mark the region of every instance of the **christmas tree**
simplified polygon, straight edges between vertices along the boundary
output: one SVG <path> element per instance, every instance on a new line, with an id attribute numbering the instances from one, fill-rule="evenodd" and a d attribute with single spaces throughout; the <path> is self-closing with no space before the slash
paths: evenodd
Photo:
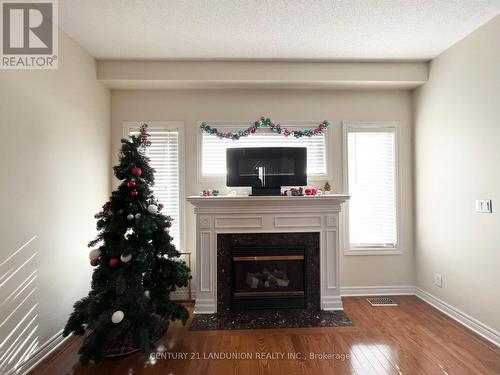
<path id="1" fill-rule="evenodd" d="M 64 337 L 71 333 L 86 336 L 79 352 L 81 364 L 85 364 L 92 360 L 97 362 L 110 353 L 116 354 L 116 348 L 124 347 L 139 348 L 146 352 L 150 348 L 152 339 L 168 327 L 169 320 L 181 319 L 185 325 L 188 315 L 186 308 L 170 301 L 170 293 L 178 287 L 187 286 L 190 277 L 190 271 L 186 264 L 178 259 L 180 255 L 173 244 L 169 231 L 172 218 L 161 213 L 163 206 L 156 201 L 151 190 L 154 183 L 154 170 L 150 167 L 146 152 L 149 145 L 147 126 L 143 124 L 138 135 L 121 140 L 120 164 L 114 167 L 114 174 L 122 183 L 96 216 L 98 233 L 97 238 L 89 243 L 91 250 L 89 256 L 91 265 L 96 267 L 92 276 L 91 289 L 88 295 L 77 302 L 64 330 Z"/>

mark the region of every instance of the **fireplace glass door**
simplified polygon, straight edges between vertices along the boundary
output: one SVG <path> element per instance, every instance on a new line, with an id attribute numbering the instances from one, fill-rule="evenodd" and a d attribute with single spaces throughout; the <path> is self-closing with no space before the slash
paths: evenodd
<path id="1" fill-rule="evenodd" d="M 288 247 L 236 247 L 231 250 L 232 274 L 232 308 L 237 309 L 268 308 L 303 308 L 305 303 L 305 270 L 304 247 L 286 246 Z"/>

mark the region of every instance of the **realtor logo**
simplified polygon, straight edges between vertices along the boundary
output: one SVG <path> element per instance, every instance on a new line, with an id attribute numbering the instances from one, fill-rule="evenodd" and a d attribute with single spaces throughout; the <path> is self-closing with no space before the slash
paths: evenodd
<path id="1" fill-rule="evenodd" d="M 1 10 L 1 45 L 0 68 L 5 69 L 56 69 L 58 65 L 58 55 L 57 0 L 0 0 Z"/>

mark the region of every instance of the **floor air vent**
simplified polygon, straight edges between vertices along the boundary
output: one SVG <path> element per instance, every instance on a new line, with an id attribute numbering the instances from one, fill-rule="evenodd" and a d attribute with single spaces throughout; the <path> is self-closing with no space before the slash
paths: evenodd
<path id="1" fill-rule="evenodd" d="M 372 306 L 397 306 L 397 303 L 390 298 L 386 297 L 371 297 L 366 299 Z"/>

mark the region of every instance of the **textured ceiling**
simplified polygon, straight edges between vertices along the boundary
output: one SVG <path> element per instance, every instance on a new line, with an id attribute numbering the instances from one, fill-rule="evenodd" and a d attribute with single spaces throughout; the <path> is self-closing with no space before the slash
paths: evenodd
<path id="1" fill-rule="evenodd" d="M 500 0 L 270 0 L 187 0 L 183 1 L 159 0 L 60 0 L 60 24 L 62 29 L 94 56 L 103 59 L 286 59 L 371 60 L 426 60 L 432 58 L 495 16 L 500 13 Z"/>

